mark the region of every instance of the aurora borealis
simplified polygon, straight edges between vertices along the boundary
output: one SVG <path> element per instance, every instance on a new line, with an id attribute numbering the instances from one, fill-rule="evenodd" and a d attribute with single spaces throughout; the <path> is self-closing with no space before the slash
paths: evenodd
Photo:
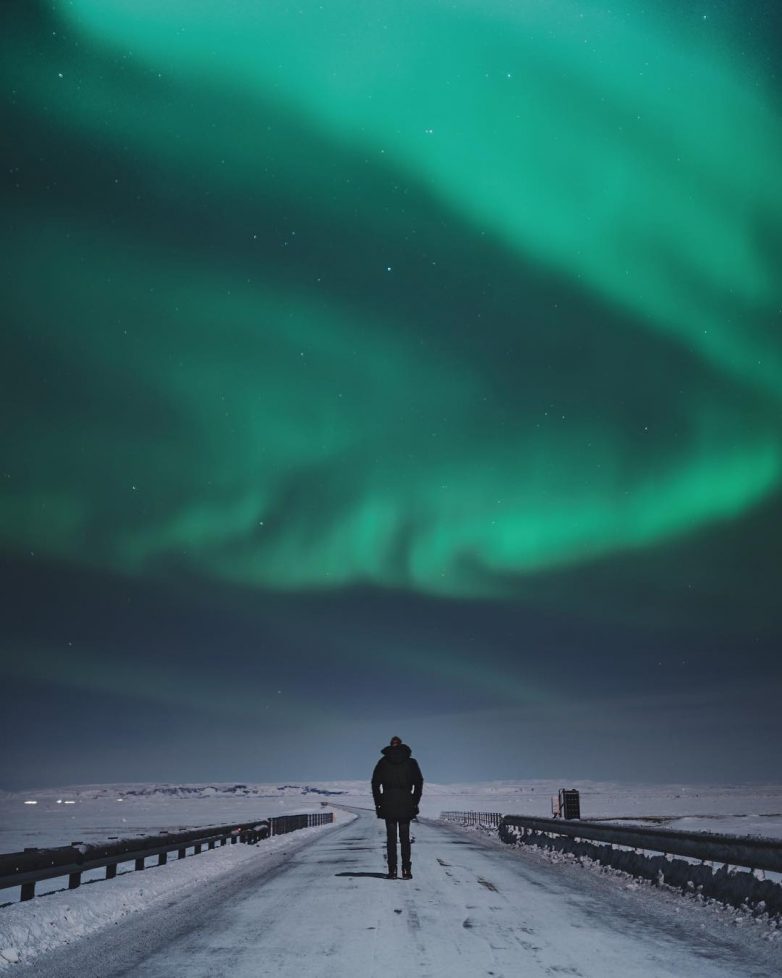
<path id="1" fill-rule="evenodd" d="M 782 192 L 778 14 L 765 3 L 587 5 L 567 0 L 288 4 L 231 0 L 65 0 L 2 7 L 5 144 L 2 383 L 5 404 L 0 519 L 9 612 L 1 663 L 14 700 L 4 733 L 19 745 L 0 777 L 11 783 L 53 780 L 125 780 L 136 777 L 362 777 L 362 738 L 370 756 L 398 727 L 425 757 L 435 778 L 519 776 L 768 776 L 779 732 L 766 698 L 780 690 L 778 598 L 782 467 Z M 38 705 L 43 719 L 19 741 L 20 718 Z M 84 759 L 95 730 L 115 725 L 106 743 Z M 549 731 L 571 717 L 578 747 Z M 281 750 L 259 768 L 258 748 L 277 739 Z M 174 759 L 198 742 L 203 766 Z M 147 770 L 137 757 L 152 742 L 162 746 Z M 466 771 L 446 754 L 454 743 L 469 760 Z M 57 728 L 60 753 L 40 760 Z M 223 769 L 224 744 L 244 744 Z"/>

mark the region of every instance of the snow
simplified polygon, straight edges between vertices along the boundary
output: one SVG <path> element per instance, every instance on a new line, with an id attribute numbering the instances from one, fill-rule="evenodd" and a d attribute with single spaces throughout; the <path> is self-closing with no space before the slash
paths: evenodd
<path id="1" fill-rule="evenodd" d="M 121 784 L 49 789 L 22 793 L 0 792 L 0 852 L 20 851 L 27 847 L 50 847 L 76 842 L 98 842 L 114 837 L 157 834 L 161 829 L 190 828 L 248 822 L 274 816 L 323 810 L 320 801 L 331 797 L 310 786 L 244 785 L 173 785 Z M 32 797 L 39 803 L 34 808 L 25 807 L 23 801 Z"/>
<path id="2" fill-rule="evenodd" d="M 366 781 L 178 785 L 144 784 L 95 785 L 0 794 L 0 852 L 11 852 L 32 846 L 47 847 L 72 842 L 97 842 L 112 836 L 145 835 L 164 829 L 244 822 L 273 815 L 320 810 L 320 800 L 366 808 L 373 808 L 368 776 Z M 662 824 L 669 828 L 782 838 L 782 785 L 660 785 L 558 780 L 522 780 L 456 784 L 425 783 L 420 811 L 423 817 L 436 818 L 444 810 L 496 811 L 505 814 L 550 816 L 551 797 L 560 787 L 575 787 L 580 791 L 582 817 L 638 820 L 656 816 L 670 819 Z M 39 801 L 33 808 L 22 804 L 26 799 Z M 66 810 L 58 799 L 72 802 Z"/>
<path id="3" fill-rule="evenodd" d="M 368 812 L 353 821 L 314 833 L 302 846 L 297 833 L 269 841 L 287 842 L 291 848 L 256 866 L 251 860 L 211 880 L 209 887 L 190 886 L 154 901 L 151 912 L 143 910 L 117 918 L 121 926 L 100 926 L 89 937 L 31 960 L 24 946 L 4 945 L 21 956 L 12 973 L 20 978 L 120 978 L 169 978 L 173 975 L 206 978 L 228 973 L 234 978 L 386 978 L 391 975 L 449 978 L 573 975 L 583 978 L 729 978 L 778 978 L 782 968 L 782 943 L 769 925 L 719 914 L 693 900 L 589 872 L 564 860 L 559 865 L 471 833 L 424 821 L 414 824 L 413 881 L 383 879 L 384 824 Z M 61 904 L 85 895 L 64 892 L 38 901 Z M 192 864 L 226 854 L 218 850 L 189 860 Z M 86 888 L 98 895 L 114 884 L 110 881 Z M 72 909 L 69 922 L 78 927 L 85 914 Z M 166 875 L 172 866 L 148 873 Z"/>
<path id="4" fill-rule="evenodd" d="M 70 892 L 64 879 L 39 883 L 35 900 L 17 904 L 19 889 L 6 890 L 8 903 L 0 907 L 0 971 L 23 975 L 44 954 L 47 976 L 67 975 L 74 954 L 94 956 L 94 974 L 106 974 L 104 957 L 121 947 L 130 962 L 135 941 L 146 947 L 156 926 L 161 964 L 148 975 L 201 973 L 171 936 L 181 930 L 193 945 L 192 921 L 208 913 L 242 919 L 248 905 L 265 915 L 263 947 L 256 928 L 236 934 L 237 946 L 267 957 L 271 974 L 367 976 L 392 968 L 400 941 L 419 949 L 404 973 L 461 978 L 492 970 L 495 975 L 564 973 L 607 978 L 693 974 L 700 978 L 738 978 L 741 974 L 779 975 L 780 957 L 765 971 L 762 947 L 782 949 L 782 929 L 736 912 L 713 909 L 613 873 L 574 865 L 571 859 L 505 846 L 494 837 L 427 822 L 446 810 L 496 811 L 505 814 L 549 815 L 551 795 L 561 786 L 580 789 L 582 815 L 642 824 L 650 817 L 664 818 L 666 827 L 782 837 L 782 785 L 656 785 L 552 781 L 509 781 L 451 785 L 425 783 L 420 822 L 415 824 L 414 880 L 395 902 L 381 881 L 384 827 L 374 816 L 368 781 L 270 784 L 144 785 L 85 786 L 0 795 L 0 850 L 90 842 L 174 828 L 236 823 L 304 811 L 335 811 L 336 826 L 321 826 L 262 841 L 256 846 L 232 845 L 133 873 L 128 863 L 114 880 L 103 880 L 103 871 L 85 874 L 83 887 Z M 205 916 L 203 975 L 214 965 L 210 956 L 231 942 L 228 937 L 211 937 Z M 674 932 L 679 954 L 696 954 L 687 966 L 659 950 Z M 630 913 L 625 934 L 602 919 L 609 910 L 620 919 Z M 327 957 L 321 970 L 304 967 L 301 959 L 316 952 Z M 760 962 L 753 972 L 738 964 L 746 954 Z M 360 816 L 352 829 L 354 815 L 332 806 L 355 806 Z M 249 969 L 227 970 L 238 978 L 261 973 Z M 700 947 L 707 933 L 718 955 Z M 360 945 L 336 949 L 337 936 Z M 296 925 L 282 911 L 295 905 Z M 650 918 L 659 930 L 649 936 Z M 452 838 L 468 840 L 455 849 Z M 369 958 L 363 942 L 375 948 Z"/>
<path id="5" fill-rule="evenodd" d="M 37 893 L 48 893 L 29 902 L 0 906 L 0 970 L 12 963 L 29 961 L 41 954 L 119 922 L 136 911 L 154 911 L 156 906 L 176 899 L 198 887 L 242 869 L 267 870 L 334 826 L 324 825 L 301 830 L 263 840 L 255 845 L 228 845 L 180 860 L 175 859 L 163 867 L 154 866 L 136 873 L 125 863 L 114 880 L 103 880 L 104 870 L 93 872 L 94 886 L 87 883 L 75 891 L 67 890 L 67 877 L 38 883 Z M 342 811 L 334 813 L 334 823 L 338 825 L 353 821 L 356 816 Z M 5 890 L 8 896 L 18 900 L 18 889 Z"/>

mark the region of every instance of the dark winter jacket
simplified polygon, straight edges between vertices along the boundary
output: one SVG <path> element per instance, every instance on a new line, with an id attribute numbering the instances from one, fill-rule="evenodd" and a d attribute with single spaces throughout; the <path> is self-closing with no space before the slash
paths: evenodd
<path id="1" fill-rule="evenodd" d="M 383 748 L 381 752 L 384 756 L 377 762 L 372 777 L 371 784 L 375 806 L 382 818 L 409 819 L 418 814 L 418 806 L 422 794 L 423 778 L 417 762 L 411 755 L 411 748 L 404 744 L 400 746 L 390 746 Z"/>

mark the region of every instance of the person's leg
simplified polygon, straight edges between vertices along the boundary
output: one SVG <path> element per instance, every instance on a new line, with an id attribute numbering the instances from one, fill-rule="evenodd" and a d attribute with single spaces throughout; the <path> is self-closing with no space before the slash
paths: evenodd
<path id="1" fill-rule="evenodd" d="M 386 818 L 387 840 L 387 850 L 388 872 L 394 872 L 397 868 L 397 819 Z"/>
<path id="2" fill-rule="evenodd" d="M 399 835 L 401 851 L 401 862 L 403 870 L 411 868 L 410 819 L 399 820 Z"/>

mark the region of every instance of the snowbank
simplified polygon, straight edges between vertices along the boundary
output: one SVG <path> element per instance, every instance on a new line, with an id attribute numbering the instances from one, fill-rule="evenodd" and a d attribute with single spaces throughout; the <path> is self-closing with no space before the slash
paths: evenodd
<path id="1" fill-rule="evenodd" d="M 112 880 L 102 880 L 86 884 L 74 891 L 63 889 L 24 903 L 16 903 L 0 908 L 0 971 L 16 963 L 24 963 L 43 953 L 117 923 L 136 911 L 149 909 L 162 901 L 171 902 L 200 886 L 239 869 L 266 870 L 332 826 L 324 825 L 266 839 L 255 845 L 225 846 L 161 866 L 150 867 L 141 872 L 126 871 Z M 356 815 L 338 811 L 334 815 L 334 826 L 354 820 Z M 18 900 L 18 891 L 14 889 L 6 892 Z M 68 885 L 65 878 L 59 885 Z"/>

